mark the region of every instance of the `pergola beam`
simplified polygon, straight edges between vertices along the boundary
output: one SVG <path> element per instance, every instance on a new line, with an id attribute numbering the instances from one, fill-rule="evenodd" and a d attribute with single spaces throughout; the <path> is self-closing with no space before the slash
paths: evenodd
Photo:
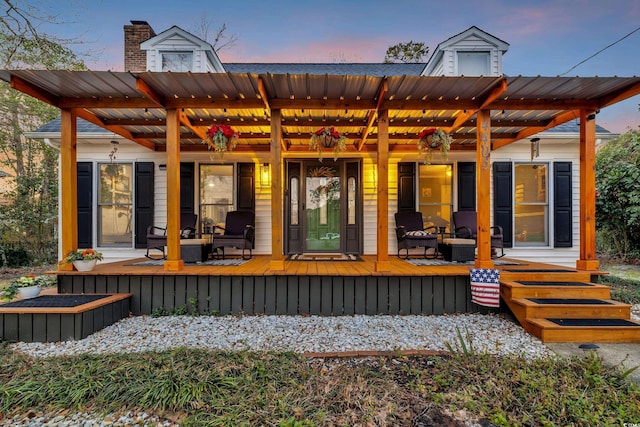
<path id="1" fill-rule="evenodd" d="M 142 146 L 155 151 L 157 146 L 153 142 L 148 140 L 146 135 L 135 136 L 130 132 L 120 126 L 106 125 L 96 116 L 92 113 L 86 110 L 80 109 L 75 109 L 77 116 L 87 121 L 119 135 L 126 139 L 129 139 Z"/>
<path id="2" fill-rule="evenodd" d="M 488 95 L 479 101 L 478 108 L 467 110 L 463 110 L 463 113 L 457 116 L 452 126 L 445 130 L 450 134 L 460 127 L 479 111 L 481 109 L 485 109 L 494 101 L 504 94 L 507 89 L 507 83 L 505 78 L 502 78 L 491 90 Z"/>
<path id="3" fill-rule="evenodd" d="M 361 151 L 373 126 L 373 122 L 377 116 L 383 101 L 388 91 L 388 82 L 385 77 L 382 82 L 378 91 L 376 109 L 369 111 L 367 121 L 365 128 L 362 133 L 360 141 L 358 144 L 358 151 Z"/>
<path id="4" fill-rule="evenodd" d="M 554 127 L 579 117 L 580 111 L 576 110 L 577 111 L 567 111 L 557 116 L 553 119 L 544 127 L 529 127 L 521 131 L 514 137 L 505 139 L 492 143 L 492 149 L 494 150 L 503 147 L 519 140 L 521 140 L 533 135 Z"/>

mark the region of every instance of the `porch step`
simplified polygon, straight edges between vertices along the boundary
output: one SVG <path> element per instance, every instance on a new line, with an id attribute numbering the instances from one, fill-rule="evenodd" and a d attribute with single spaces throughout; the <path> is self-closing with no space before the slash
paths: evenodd
<path id="1" fill-rule="evenodd" d="M 580 298 L 520 298 L 518 299 L 513 299 L 511 307 L 516 318 L 524 320 L 539 318 L 569 318 L 630 319 L 631 305 L 611 300 Z"/>
<path id="2" fill-rule="evenodd" d="M 564 280 L 560 281 L 524 280 L 516 281 L 501 281 L 501 295 L 505 301 L 521 298 L 582 298 L 606 300 L 610 299 L 610 287 L 594 283 L 590 283 L 585 281 L 570 281 Z"/>
<path id="3" fill-rule="evenodd" d="M 549 268 L 545 269 L 541 268 L 536 269 L 517 266 L 512 267 L 506 267 L 501 270 L 501 279 L 505 281 L 512 281 L 525 280 L 534 281 L 557 282 L 592 282 L 592 272 L 574 270 L 569 268 Z"/>
<path id="4" fill-rule="evenodd" d="M 600 318 L 596 319 L 588 318 L 543 318 L 528 320 L 529 328 L 525 328 L 535 336 L 539 338 L 544 342 L 607 342 L 611 343 L 634 342 L 640 342 L 640 322 L 624 319 L 606 319 Z"/>

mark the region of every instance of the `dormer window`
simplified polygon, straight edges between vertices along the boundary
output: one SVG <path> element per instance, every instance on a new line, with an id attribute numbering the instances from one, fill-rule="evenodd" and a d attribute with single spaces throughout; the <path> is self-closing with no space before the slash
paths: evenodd
<path id="1" fill-rule="evenodd" d="M 470 76 L 490 76 L 490 52 L 484 51 L 457 51 L 458 69 L 457 75 Z"/>
<path id="2" fill-rule="evenodd" d="M 172 52 L 161 52 L 162 60 L 162 71 L 185 72 L 189 71 L 193 71 L 193 52 Z"/>

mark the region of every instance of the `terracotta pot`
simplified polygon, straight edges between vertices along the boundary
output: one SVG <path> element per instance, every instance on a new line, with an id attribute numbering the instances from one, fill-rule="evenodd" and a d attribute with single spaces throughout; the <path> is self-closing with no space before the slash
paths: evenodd
<path id="1" fill-rule="evenodd" d="M 77 271 L 91 271 L 95 266 L 97 262 L 97 258 L 93 260 L 79 260 L 73 261 L 73 264 Z"/>
<path id="2" fill-rule="evenodd" d="M 18 298 L 23 299 L 29 299 L 34 298 L 38 296 L 41 290 L 40 286 L 35 285 L 33 286 L 23 287 L 17 289 L 17 294 Z"/>

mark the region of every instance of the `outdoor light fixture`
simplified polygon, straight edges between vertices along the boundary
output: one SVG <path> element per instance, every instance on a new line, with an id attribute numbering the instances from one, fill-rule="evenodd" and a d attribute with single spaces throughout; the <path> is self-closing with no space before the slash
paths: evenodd
<path id="1" fill-rule="evenodd" d="M 531 143 L 531 162 L 535 158 L 539 157 L 539 144 L 540 138 L 537 137 L 530 139 Z"/>
<path id="2" fill-rule="evenodd" d="M 590 113 L 592 114 L 587 115 L 587 120 L 590 121 L 595 119 L 596 118 L 596 114 L 594 113 Z"/>
<path id="3" fill-rule="evenodd" d="M 268 187 L 271 185 L 270 174 L 270 167 L 269 163 L 265 163 L 261 166 L 260 171 L 260 179 L 261 187 Z"/>

